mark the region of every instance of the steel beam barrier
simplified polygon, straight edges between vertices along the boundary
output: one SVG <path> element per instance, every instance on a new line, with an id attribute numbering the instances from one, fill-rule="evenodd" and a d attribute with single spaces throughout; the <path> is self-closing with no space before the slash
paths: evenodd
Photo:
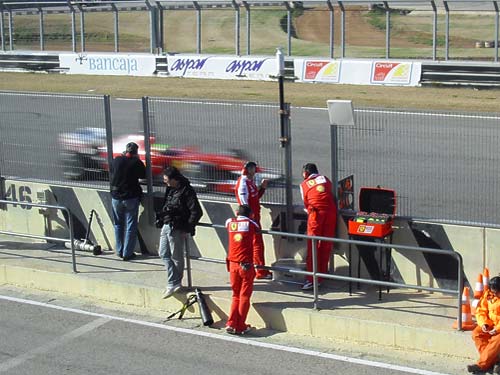
<path id="1" fill-rule="evenodd" d="M 329 54 L 330 58 L 334 59 L 334 8 L 330 0 L 327 0 L 327 4 L 329 12 Z"/>
<path id="2" fill-rule="evenodd" d="M 201 40 L 202 34 L 201 36 L 202 30 L 201 28 L 202 18 L 201 8 L 198 3 L 199 2 L 193 1 L 193 4 L 196 10 L 196 52 L 197 54 L 201 54 L 202 47 Z"/>
<path id="3" fill-rule="evenodd" d="M 117 8 L 115 4 L 111 4 L 113 11 L 114 34 L 114 50 L 117 54 L 119 51 L 119 13 Z"/>
<path id="4" fill-rule="evenodd" d="M 390 59 L 390 33 L 391 23 L 390 12 L 390 8 L 386 0 L 383 3 L 385 8 L 386 18 L 386 27 L 385 44 L 386 50 L 385 55 L 386 59 Z"/>
<path id="5" fill-rule="evenodd" d="M 499 37 L 499 8 L 498 3 L 499 2 L 495 1 L 493 3 L 495 11 L 495 31 L 494 46 L 495 50 L 494 55 L 494 62 L 497 63 L 498 61 L 499 55 L 498 51 Z"/>
<path id="6" fill-rule="evenodd" d="M 69 240 L 71 245 L 72 264 L 73 272 L 77 273 L 76 256 L 74 244 L 73 223 L 73 219 L 70 211 L 68 208 L 61 206 L 50 205 L 34 203 L 5 200 L 0 200 L 0 204 L 4 205 L 23 206 L 35 207 L 45 209 L 54 209 L 66 212 L 68 217 L 68 221 L 69 239 L 65 238 L 54 237 L 33 235 L 29 234 L 9 231 L 0 231 L 0 234 L 36 239 L 41 239 L 45 240 L 61 242 L 65 243 Z"/>
<path id="7" fill-rule="evenodd" d="M 0 30 L 1 48 L 2 52 L 5 52 L 5 39 L 4 20 L 4 15 L 3 4 L 0 3 Z"/>
<path id="8" fill-rule="evenodd" d="M 241 30 L 240 23 L 240 8 L 238 4 L 235 0 L 232 0 L 232 5 L 235 11 L 235 54 L 240 57 L 240 28 Z"/>
<path id="9" fill-rule="evenodd" d="M 448 61 L 449 59 L 449 47 L 450 49 L 449 42 L 449 38 L 450 18 L 448 2 L 446 0 L 442 0 L 445 8 L 445 60 Z"/>
<path id="10" fill-rule="evenodd" d="M 249 55 L 251 54 L 251 15 L 250 8 L 249 4 L 245 1 L 241 1 L 244 6 L 246 11 L 246 54 Z"/>
<path id="11" fill-rule="evenodd" d="M 434 0 L 432 0 L 431 3 L 433 14 L 433 18 L 432 31 L 433 35 L 432 46 L 432 59 L 435 61 L 437 58 L 437 8 Z"/>
<path id="12" fill-rule="evenodd" d="M 341 58 L 345 58 L 345 8 L 342 1 L 338 1 L 338 4 L 340 8 L 341 12 L 341 38 Z"/>
<path id="13" fill-rule="evenodd" d="M 13 23 L 13 19 L 12 10 L 10 9 L 8 9 L 8 20 L 9 38 L 9 47 L 10 51 L 14 50 L 13 39 L 13 27 L 14 29 Z"/>

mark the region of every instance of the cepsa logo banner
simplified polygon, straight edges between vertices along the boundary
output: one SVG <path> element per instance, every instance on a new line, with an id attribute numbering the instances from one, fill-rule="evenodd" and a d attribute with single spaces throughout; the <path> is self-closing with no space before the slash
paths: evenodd
<path id="1" fill-rule="evenodd" d="M 167 57 L 169 74 L 178 77 L 221 79 L 262 80 L 276 80 L 276 60 L 273 58 L 252 58 L 204 56 L 196 55 L 177 55 Z"/>
<path id="2" fill-rule="evenodd" d="M 78 54 L 61 54 L 59 57 L 61 67 L 68 69 L 68 74 L 115 75 L 142 76 L 152 76 L 156 70 L 156 60 L 154 55 L 144 54 L 99 54 L 82 53 Z"/>
<path id="3" fill-rule="evenodd" d="M 340 81 L 341 61 L 323 60 L 304 60 L 303 77 L 303 81 L 309 81 L 324 82 L 337 83 Z"/>
<path id="4" fill-rule="evenodd" d="M 375 61 L 372 65 L 371 83 L 382 84 L 410 84 L 411 79 L 412 67 L 412 62 L 379 62 Z"/>

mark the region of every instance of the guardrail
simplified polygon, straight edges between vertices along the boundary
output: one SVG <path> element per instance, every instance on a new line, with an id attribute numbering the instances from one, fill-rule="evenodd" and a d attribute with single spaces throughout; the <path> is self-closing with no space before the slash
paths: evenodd
<path id="1" fill-rule="evenodd" d="M 462 326 L 461 297 L 464 283 L 463 276 L 463 260 L 460 254 L 452 250 L 442 250 L 427 248 L 390 244 L 378 243 L 371 243 L 366 241 L 350 240 L 317 236 L 313 236 L 268 230 L 262 230 L 263 234 L 282 237 L 312 240 L 313 271 L 309 272 L 294 268 L 270 266 L 256 266 L 256 268 L 314 277 L 313 278 L 313 308 L 318 310 L 318 277 L 328 279 L 352 282 L 356 282 L 380 286 L 430 291 L 453 295 L 457 295 L 457 330 L 462 330 Z M 386 248 L 404 251 L 416 251 L 451 256 L 457 259 L 458 267 L 458 277 L 456 290 L 429 287 L 417 285 L 375 280 L 331 274 L 317 273 L 317 259 L 316 254 L 318 241 L 325 241 L 344 244 L 370 246 L 380 248 Z M 198 225 L 203 227 L 220 228 L 226 229 L 224 225 L 216 224 L 199 223 Z M 188 276 L 190 281 L 190 267 L 188 267 Z M 221 260 L 220 263 L 226 263 Z"/>
<path id="2" fill-rule="evenodd" d="M 4 231 L 0 230 L 0 234 L 3 234 L 12 236 L 30 238 L 61 242 L 65 243 L 69 240 L 71 245 L 72 262 L 73 272 L 77 273 L 76 260 L 76 256 L 74 244 L 73 226 L 73 222 L 71 213 L 69 209 L 65 207 L 61 206 L 50 205 L 34 203 L 16 201 L 4 200 L 0 200 L 0 206 L 4 204 L 9 205 L 16 205 L 34 207 L 45 209 L 54 209 L 63 211 L 67 213 L 68 217 L 68 227 L 70 238 L 63 238 L 46 236 L 36 235 L 29 234 L 9 231 Z"/>
<path id="3" fill-rule="evenodd" d="M 500 67 L 494 63 L 451 62 L 444 62 L 430 63 L 426 62 L 422 64 L 422 70 L 420 83 L 423 85 L 462 85 L 484 87 L 500 87 Z M 6 53 L 0 53 L 0 71 L 40 71 L 60 73 L 66 70 L 60 67 L 59 57 L 59 53 L 43 53 L 10 52 Z M 156 63 L 156 74 L 159 76 L 168 76 L 168 70 L 167 57 L 164 55 L 155 55 Z M 295 74 L 293 57 L 285 59 L 285 74 L 284 78 L 289 81 L 293 81 L 297 79 L 297 75 Z"/>

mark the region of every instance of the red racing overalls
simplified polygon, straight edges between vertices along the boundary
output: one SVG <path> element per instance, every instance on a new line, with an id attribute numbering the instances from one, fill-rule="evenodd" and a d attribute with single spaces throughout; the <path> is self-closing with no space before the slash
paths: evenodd
<path id="1" fill-rule="evenodd" d="M 332 183 L 327 177 L 317 174 L 311 174 L 300 184 L 300 189 L 305 208 L 308 214 L 307 229 L 307 235 L 330 237 L 334 237 L 336 230 L 337 209 L 332 192 Z M 328 273 L 328 265 L 333 243 L 325 241 L 317 241 L 317 263 L 318 267 L 317 272 L 324 273 Z M 312 241 L 308 239 L 307 246 L 307 250 L 306 267 L 307 271 L 312 272 Z M 307 276 L 305 279 L 312 282 L 312 276 Z M 319 277 L 317 281 L 322 281 Z"/>
<path id="2" fill-rule="evenodd" d="M 227 258 L 227 267 L 230 274 L 230 280 L 232 291 L 232 301 L 226 326 L 234 328 L 238 332 L 242 332 L 247 329 L 246 320 L 250 306 L 250 298 L 253 291 L 253 284 L 255 276 L 255 269 L 253 263 L 253 243 L 255 234 L 260 228 L 254 221 L 244 216 L 240 216 L 226 220 L 226 228 L 228 232 L 229 240 L 229 246 Z"/>
<path id="3" fill-rule="evenodd" d="M 266 189 L 259 189 L 253 180 L 248 178 L 244 171 L 237 181 L 235 188 L 235 193 L 237 201 L 239 205 L 248 205 L 252 212 L 251 217 L 258 225 L 261 229 L 260 216 L 260 200 Z M 262 234 L 263 233 L 257 232 L 254 237 L 253 244 L 253 262 L 257 265 L 265 265 L 264 250 L 264 244 Z M 256 270 L 256 278 L 262 278 L 267 276 L 270 272 L 266 270 Z"/>

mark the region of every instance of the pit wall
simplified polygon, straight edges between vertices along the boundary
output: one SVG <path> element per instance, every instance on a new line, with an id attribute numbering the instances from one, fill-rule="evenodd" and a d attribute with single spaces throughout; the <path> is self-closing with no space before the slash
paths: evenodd
<path id="1" fill-rule="evenodd" d="M 477 276 L 485 266 L 489 267 L 491 277 L 500 272 L 500 258 L 494 255 L 500 245 L 500 230 L 481 227 L 469 227 L 396 219 L 394 225 L 393 244 L 442 249 L 449 249 L 459 252 L 463 258 L 466 281 L 474 285 Z M 72 212 L 75 239 L 85 238 L 91 209 L 95 210 L 89 239 L 95 244 L 101 245 L 103 249 L 111 251 L 114 246 L 114 231 L 111 216 L 111 198 L 108 191 L 31 182 L 5 180 L 4 185 L 4 195 L 7 200 L 22 201 L 64 206 Z M 455 289 L 457 274 L 456 260 L 452 257 L 422 253 L 418 251 L 392 251 L 392 264 L 390 274 L 393 280 L 410 284 Z M 0 230 L 54 237 L 69 238 L 67 219 L 59 210 L 46 210 L 20 205 L 4 205 L 0 210 Z M 264 235 L 267 265 L 287 265 L 304 268 L 306 242 Z M 190 249 L 192 256 L 225 260 L 228 238 L 224 229 L 197 227 L 196 236 L 192 238 Z M 153 199 L 144 196 L 139 215 L 139 239 L 136 252 L 153 255 L 157 253 L 160 230 L 153 225 L 155 207 L 161 207 L 161 197 Z M 372 247 L 364 246 L 359 249 L 352 246 L 352 274 L 356 275 L 357 263 L 360 259 L 361 276 L 378 278 L 378 252 Z M 212 224 L 224 224 L 225 220 L 233 216 L 237 204 L 201 200 L 204 215 L 201 222 Z M 348 245 L 339 244 L 334 247 L 331 271 L 341 275 L 348 275 Z M 264 206 L 262 210 L 262 228 L 279 230 L 283 207 L 277 206 Z M 296 207 L 294 233 L 303 233 L 306 229 L 306 218 L 300 207 Z M 339 217 L 338 238 L 347 238 L 347 217 Z M 12 241 L 22 240 L 13 236 Z M 281 277 L 291 277 L 284 273 Z"/>

